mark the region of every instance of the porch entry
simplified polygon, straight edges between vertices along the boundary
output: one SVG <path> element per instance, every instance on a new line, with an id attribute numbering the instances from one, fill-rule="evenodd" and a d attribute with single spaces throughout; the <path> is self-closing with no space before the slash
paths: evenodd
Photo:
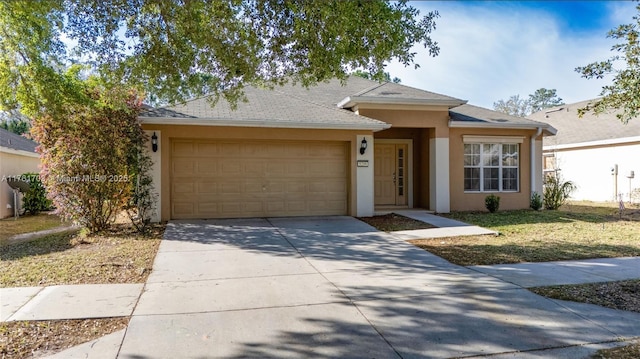
<path id="1" fill-rule="evenodd" d="M 408 206 L 408 181 L 409 173 L 408 169 L 409 147 L 407 143 L 397 143 L 381 142 L 376 141 L 374 155 L 374 189 L 375 193 L 374 202 L 375 206 Z"/>

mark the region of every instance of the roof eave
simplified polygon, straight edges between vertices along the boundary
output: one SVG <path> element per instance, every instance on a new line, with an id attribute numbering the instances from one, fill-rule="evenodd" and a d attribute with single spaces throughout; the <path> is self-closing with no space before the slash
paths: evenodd
<path id="1" fill-rule="evenodd" d="M 353 106 L 364 104 L 378 104 L 401 105 L 446 106 L 450 109 L 467 103 L 467 101 L 454 99 L 450 100 L 439 99 L 418 99 L 396 98 L 392 98 L 369 96 L 348 96 L 337 104 L 337 107 L 345 109 L 355 107 Z"/>
<path id="2" fill-rule="evenodd" d="M 209 126 L 247 127 L 266 128 L 285 128 L 308 129 L 356 130 L 370 130 L 375 132 L 389 128 L 392 126 L 386 123 L 372 124 L 361 124 L 347 123 L 343 124 L 337 123 L 314 123 L 292 122 L 277 122 L 259 119 L 247 119 L 237 120 L 209 118 L 176 118 L 172 117 L 168 118 L 158 117 L 140 117 L 141 124 L 158 125 L 186 125 Z"/>
<path id="3" fill-rule="evenodd" d="M 450 120 L 449 125 L 450 128 L 490 128 L 513 129 L 521 129 L 536 130 L 541 127 L 546 136 L 551 136 L 556 135 L 557 131 L 554 127 L 547 124 L 542 123 L 538 124 L 514 123 L 499 123 L 477 122 L 460 121 Z"/>
<path id="4" fill-rule="evenodd" d="M 40 156 L 37 152 L 33 152 L 24 150 L 20 150 L 2 146 L 0 146 L 0 152 L 18 155 L 36 158 L 39 158 Z"/>

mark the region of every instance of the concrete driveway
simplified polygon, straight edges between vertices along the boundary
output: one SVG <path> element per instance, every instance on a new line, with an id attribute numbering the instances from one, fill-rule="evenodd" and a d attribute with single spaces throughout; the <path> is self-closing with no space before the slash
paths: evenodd
<path id="1" fill-rule="evenodd" d="M 640 336 L 640 315 L 587 305 L 545 299 L 517 286 L 473 270 L 457 266 L 350 217 L 320 217 L 227 220 L 175 221 L 169 224 L 147 283 L 132 317 L 119 353 L 119 358 L 245 358 L 317 357 L 322 358 L 424 358 L 475 356 L 503 353 L 504 358 L 579 357 L 590 353 L 590 343 L 612 343 L 621 337 Z"/>

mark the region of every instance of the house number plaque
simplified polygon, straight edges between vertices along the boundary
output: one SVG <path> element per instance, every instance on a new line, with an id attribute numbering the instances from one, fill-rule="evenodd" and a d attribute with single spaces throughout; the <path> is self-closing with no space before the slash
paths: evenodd
<path id="1" fill-rule="evenodd" d="M 357 160 L 357 167 L 368 167 L 369 165 L 369 161 L 367 160 Z"/>

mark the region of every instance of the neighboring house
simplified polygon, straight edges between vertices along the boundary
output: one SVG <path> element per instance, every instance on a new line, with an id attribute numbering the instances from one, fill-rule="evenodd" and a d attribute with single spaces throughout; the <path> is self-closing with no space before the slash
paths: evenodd
<path id="1" fill-rule="evenodd" d="M 7 178 L 16 176 L 17 177 L 27 172 L 39 172 L 39 165 L 40 163 L 39 156 L 35 151 L 37 143 L 23 137 L 0 128 L 0 218 L 6 218 L 14 215 L 14 198 L 13 191 L 7 183 Z"/>
<path id="2" fill-rule="evenodd" d="M 419 208 L 444 213 L 454 210 L 485 210 L 484 200 L 489 193 L 501 196 L 501 209 L 529 208 L 531 191 L 541 192 L 542 183 L 542 136 L 555 134 L 555 129 L 544 123 L 511 116 L 466 104 L 466 101 L 393 83 L 379 83 L 352 76 L 345 85 L 336 80 L 307 89 L 290 85 L 271 90 L 249 87 L 245 89 L 248 102 L 239 102 L 235 112 L 223 99 L 214 106 L 204 98 L 194 99 L 179 105 L 149 110 L 140 117 L 148 136 L 156 135 L 158 148 L 152 155 L 154 162 L 154 181 L 160 193 L 159 204 L 161 219 L 328 215 L 372 216 L 376 209 Z"/>
<path id="3" fill-rule="evenodd" d="M 620 194 L 625 202 L 629 200 L 630 188 L 640 188 L 640 118 L 630 120 L 625 126 L 615 115 L 615 111 L 597 116 L 589 112 L 580 118 L 577 111 L 587 105 L 589 100 L 577 103 L 550 108 L 531 115 L 530 118 L 549 123 L 558 130 L 557 136 L 545 137 L 544 142 L 545 171 L 549 172 L 558 171 L 562 178 L 574 182 L 578 189 L 572 194 L 572 198 L 577 200 L 608 201 L 620 200 Z"/>

